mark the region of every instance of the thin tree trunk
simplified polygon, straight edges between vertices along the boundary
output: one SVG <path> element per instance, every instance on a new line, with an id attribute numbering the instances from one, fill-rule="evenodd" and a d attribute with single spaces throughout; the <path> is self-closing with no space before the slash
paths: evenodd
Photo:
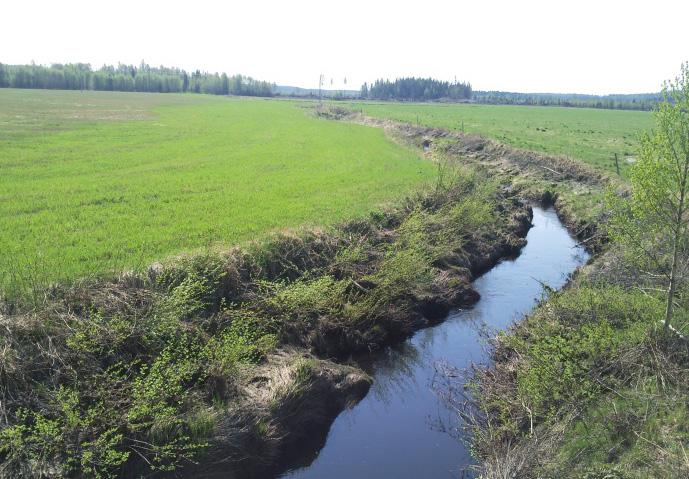
<path id="1" fill-rule="evenodd" d="M 679 248 L 679 242 L 684 230 L 682 223 L 684 220 L 686 193 L 687 193 L 687 183 L 689 172 L 689 159 L 684 157 L 684 167 L 681 174 L 680 191 L 680 196 L 677 208 L 677 213 L 673 235 L 673 253 L 670 277 L 670 281 L 668 286 L 666 310 L 664 328 L 666 334 L 669 329 L 673 314 L 673 303 L 677 280 L 677 276 Z"/>
<path id="2" fill-rule="evenodd" d="M 673 314 L 674 296 L 677 281 L 678 257 L 678 253 L 681 230 L 681 223 L 683 215 L 683 207 L 685 194 L 684 187 L 682 190 L 675 228 L 673 232 L 673 245 L 672 262 L 670 275 L 670 279 L 668 287 L 665 319 L 664 328 L 666 334 L 669 329 Z"/>
<path id="3" fill-rule="evenodd" d="M 665 333 L 667 333 L 669 329 L 670 323 L 673 315 L 674 295 L 676 287 L 677 259 L 677 241 L 675 240 L 673 248 L 673 258 L 669 284 L 667 294 L 667 300 L 665 317 L 664 328 Z"/>

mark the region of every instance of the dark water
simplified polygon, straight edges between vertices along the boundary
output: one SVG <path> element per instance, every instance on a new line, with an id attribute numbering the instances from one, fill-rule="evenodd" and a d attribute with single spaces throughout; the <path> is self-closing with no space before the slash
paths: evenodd
<path id="1" fill-rule="evenodd" d="M 532 309 L 542 294 L 542 282 L 556 289 L 563 286 L 569 274 L 586 261 L 588 255 L 570 236 L 552 209 L 534 208 L 533 227 L 527 235 L 527 244 L 518 258 L 502 262 L 473 284 L 482 297 L 472 310 L 457 311 L 441 324 L 418 332 L 411 338 L 397 347 L 387 349 L 372 358 L 371 371 L 375 381 L 368 395 L 352 409 L 341 413 L 332 426 L 325 445 L 310 466 L 288 472 L 282 478 L 350 479 L 355 478 L 460 478 L 464 469 L 472 460 L 462 441 L 450 432 L 454 417 L 433 389 L 432 384 L 438 361 L 444 360 L 459 368 L 487 361 L 485 330 L 503 329 Z"/>

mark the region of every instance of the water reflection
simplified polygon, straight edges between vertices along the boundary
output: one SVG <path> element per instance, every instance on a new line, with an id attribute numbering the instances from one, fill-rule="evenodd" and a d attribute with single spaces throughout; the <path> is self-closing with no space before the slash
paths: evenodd
<path id="1" fill-rule="evenodd" d="M 501 263 L 476 281 L 474 285 L 481 295 L 481 299 L 472 309 L 454 312 L 444 323 L 420 331 L 399 346 L 388 348 L 371 357 L 368 367 L 375 381 L 370 393 L 353 409 L 343 412 L 332 425 L 326 443 L 309 466 L 286 473 L 285 478 L 377 478 L 384 477 L 407 478 L 454 478 L 471 477 L 466 468 L 473 463 L 464 441 L 465 437 L 454 408 L 433 390 L 438 390 L 437 366 L 461 371 L 473 364 L 487 362 L 486 344 L 489 337 L 532 309 L 542 296 L 544 284 L 559 290 L 574 269 L 586 261 L 587 255 L 568 234 L 553 211 L 534 208 L 534 225 L 527 237 L 528 242 L 518 258 Z M 453 386 L 461 389 L 463 380 Z"/>
<path id="2" fill-rule="evenodd" d="M 423 351 L 410 342 L 404 342 L 399 345 L 389 348 L 377 355 L 374 362 L 366 368 L 371 375 L 375 377 L 375 381 L 368 395 L 373 395 L 376 400 L 384 404 L 390 404 L 393 397 L 402 397 L 413 392 L 418 389 L 419 385 L 414 374 L 415 369 L 419 368 L 427 358 L 423 358 Z"/>

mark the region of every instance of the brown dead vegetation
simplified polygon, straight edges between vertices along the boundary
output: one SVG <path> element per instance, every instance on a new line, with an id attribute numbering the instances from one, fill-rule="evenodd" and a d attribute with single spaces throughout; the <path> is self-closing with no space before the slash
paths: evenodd
<path id="1" fill-rule="evenodd" d="M 367 125 L 383 128 L 392 137 L 417 147 L 425 145 L 434 145 L 442 151 L 464 162 L 478 163 L 493 170 L 497 169 L 515 175 L 530 175 L 543 180 L 555 182 L 570 181 L 591 185 L 604 186 L 611 180 L 608 176 L 588 165 L 568 157 L 542 154 L 505 145 L 478 135 L 436 128 L 414 126 L 409 124 L 360 116 L 350 112 L 349 116 L 342 113 L 333 114 L 334 118 L 351 119 Z"/>

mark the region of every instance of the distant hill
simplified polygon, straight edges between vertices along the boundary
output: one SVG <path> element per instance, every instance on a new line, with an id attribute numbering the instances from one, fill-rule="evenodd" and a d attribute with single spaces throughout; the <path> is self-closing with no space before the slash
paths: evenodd
<path id="1" fill-rule="evenodd" d="M 308 97 L 318 97 L 319 93 L 319 89 L 308 89 L 294 86 L 276 85 L 273 88 L 273 95 Z M 360 90 L 336 90 L 322 89 L 321 94 L 325 97 L 331 98 L 336 97 L 344 97 L 351 98 L 360 96 Z"/>

